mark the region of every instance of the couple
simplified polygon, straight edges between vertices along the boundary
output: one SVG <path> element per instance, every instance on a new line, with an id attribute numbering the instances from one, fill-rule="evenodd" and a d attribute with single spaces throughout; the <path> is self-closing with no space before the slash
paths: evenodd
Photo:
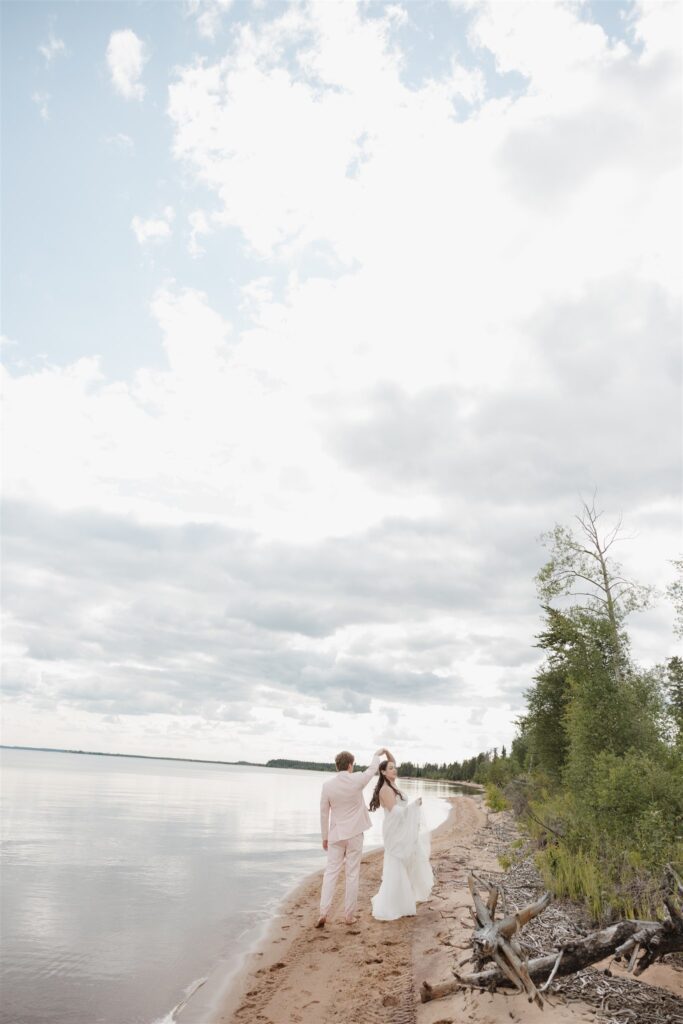
<path id="1" fill-rule="evenodd" d="M 370 805 L 370 810 L 384 809 L 383 835 L 385 848 L 381 888 L 372 899 L 372 914 L 378 920 L 391 920 L 416 914 L 416 903 L 428 900 L 433 884 L 433 876 L 429 860 L 429 833 L 420 827 L 421 797 L 409 804 L 395 785 L 397 775 L 396 760 L 387 748 L 379 748 L 365 772 L 354 773 L 355 755 L 343 750 L 335 759 L 337 775 L 323 784 L 320 803 L 322 844 L 328 855 L 322 886 L 319 917 L 316 927 L 323 928 L 331 907 L 336 882 L 344 865 L 346 882 L 345 899 L 345 922 L 351 925 L 355 920 L 364 831 L 372 824 L 363 800 L 363 789 L 379 771 L 379 778 Z"/>

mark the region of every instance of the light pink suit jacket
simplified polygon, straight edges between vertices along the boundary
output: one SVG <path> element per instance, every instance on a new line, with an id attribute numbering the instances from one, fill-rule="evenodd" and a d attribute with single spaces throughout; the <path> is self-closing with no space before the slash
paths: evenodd
<path id="1" fill-rule="evenodd" d="M 370 827 L 372 823 L 363 799 L 363 789 L 377 773 L 382 759 L 381 755 L 375 755 L 367 769 L 363 772 L 340 771 L 322 785 L 320 808 L 320 816 L 322 839 L 333 843 L 352 838 Z"/>

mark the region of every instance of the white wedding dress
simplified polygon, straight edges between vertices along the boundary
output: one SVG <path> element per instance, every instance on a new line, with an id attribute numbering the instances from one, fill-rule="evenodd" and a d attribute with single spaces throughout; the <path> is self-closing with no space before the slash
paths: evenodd
<path id="1" fill-rule="evenodd" d="M 416 914 L 416 904 L 429 899 L 434 882 L 430 861 L 430 834 L 422 822 L 421 804 L 416 801 L 409 803 L 402 797 L 397 797 L 396 803 L 391 811 L 384 810 L 383 835 L 385 849 L 381 887 L 372 900 L 372 914 L 375 919 L 389 921 Z"/>

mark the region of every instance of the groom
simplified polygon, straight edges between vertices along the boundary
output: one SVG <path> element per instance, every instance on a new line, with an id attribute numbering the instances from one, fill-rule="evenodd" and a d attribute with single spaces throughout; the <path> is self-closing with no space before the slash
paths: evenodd
<path id="1" fill-rule="evenodd" d="M 354 773 L 354 755 L 344 750 L 335 757 L 337 775 L 324 783 L 322 787 L 320 806 L 322 845 L 328 856 L 322 884 L 319 918 L 316 927 L 324 927 L 332 902 L 336 883 L 343 865 L 345 869 L 345 923 L 354 924 L 357 900 L 364 831 L 371 826 L 371 821 L 363 799 L 363 789 L 377 773 L 382 759 L 394 761 L 393 757 L 386 748 L 380 748 L 374 755 L 370 764 L 364 772 Z"/>

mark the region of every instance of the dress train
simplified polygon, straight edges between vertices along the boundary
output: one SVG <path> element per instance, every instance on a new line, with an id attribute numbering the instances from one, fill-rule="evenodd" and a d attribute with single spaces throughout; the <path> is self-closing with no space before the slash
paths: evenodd
<path id="1" fill-rule="evenodd" d="M 402 798 L 397 798 L 397 802 L 391 811 L 384 810 L 383 834 L 385 851 L 381 886 L 378 892 L 372 899 L 372 914 L 375 919 L 388 921 L 416 914 L 416 904 L 429 899 L 434 882 L 433 872 L 430 863 L 430 832 L 423 826 L 421 804 L 416 801 L 408 803 Z"/>

